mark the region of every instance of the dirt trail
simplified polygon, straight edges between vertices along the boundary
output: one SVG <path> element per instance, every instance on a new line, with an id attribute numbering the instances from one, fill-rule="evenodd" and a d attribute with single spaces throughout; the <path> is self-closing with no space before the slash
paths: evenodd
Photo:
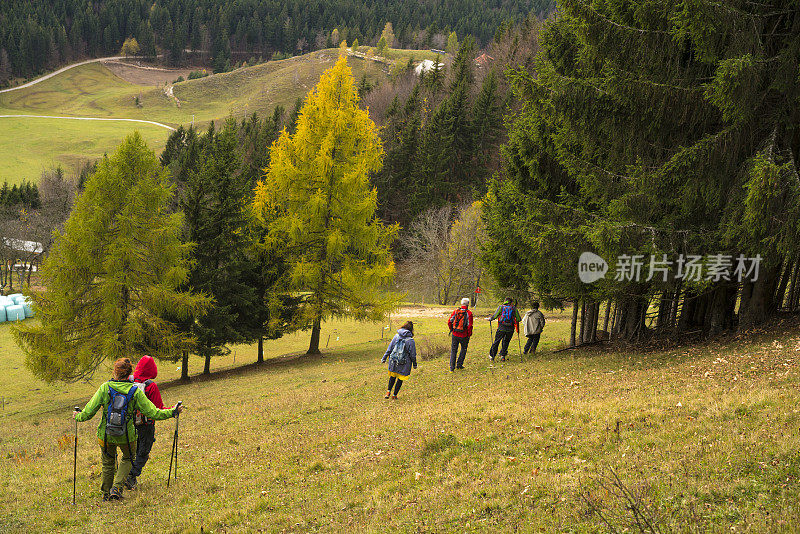
<path id="1" fill-rule="evenodd" d="M 18 114 L 20 115 L 13 114 L 15 115 L 0 115 L 0 118 L 37 118 L 60 119 L 82 120 L 93 121 L 117 121 L 141 123 L 155 125 L 167 129 L 171 131 L 175 131 L 175 128 L 159 122 L 145 120 L 122 118 L 105 118 L 83 117 L 61 116 L 37 115 Z"/>
<path id="2" fill-rule="evenodd" d="M 73 68 L 92 63 L 118 60 L 123 59 L 127 59 L 123 56 L 111 56 L 113 57 L 96 58 L 76 63 L 69 65 L 31 81 L 21 85 L 5 89 L 0 90 L 0 94 L 23 89 L 32 86 L 55 76 Z M 127 58 L 131 60 L 136 58 Z"/>

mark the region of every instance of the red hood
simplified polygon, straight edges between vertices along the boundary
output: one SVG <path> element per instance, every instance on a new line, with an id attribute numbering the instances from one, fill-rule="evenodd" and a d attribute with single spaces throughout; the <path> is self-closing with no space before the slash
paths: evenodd
<path id="1" fill-rule="evenodd" d="M 155 379 L 157 376 L 157 367 L 153 358 L 149 356 L 145 355 L 139 361 L 134 372 L 134 380 L 138 382 L 143 382 L 149 379 Z"/>

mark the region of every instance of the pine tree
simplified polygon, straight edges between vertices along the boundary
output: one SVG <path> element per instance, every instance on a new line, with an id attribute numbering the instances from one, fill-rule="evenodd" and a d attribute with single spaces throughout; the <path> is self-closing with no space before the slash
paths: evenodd
<path id="1" fill-rule="evenodd" d="M 84 193 L 79 197 L 62 233 L 58 236 L 40 272 L 45 290 L 31 294 L 38 319 L 38 323 L 22 323 L 13 330 L 14 337 L 26 353 L 26 364 L 36 376 L 50 382 L 57 380 L 76 380 L 90 376 L 104 360 L 148 354 L 173 361 L 194 341 L 180 332 L 162 316 L 168 312 L 184 317 L 199 315 L 208 303 L 207 298 L 176 290 L 186 281 L 188 274 L 187 258 L 192 245 L 179 242 L 182 215 L 169 212 L 172 190 L 167 183 L 167 174 L 137 132 L 126 138 L 113 156 L 103 159 L 96 172 L 89 177 Z"/>
<path id="2" fill-rule="evenodd" d="M 307 98 L 301 110 L 295 135 L 284 132 L 271 149 L 271 161 L 265 177 L 257 186 L 254 207 L 259 215 L 277 210 L 278 215 L 269 224 L 269 235 L 286 241 L 291 260 L 293 285 L 300 291 L 308 292 L 304 313 L 313 330 L 308 353 L 318 353 L 322 320 L 332 316 L 350 316 L 359 319 L 376 319 L 383 317 L 395 300 L 393 296 L 382 294 L 381 289 L 391 280 L 394 270 L 390 249 L 398 228 L 384 226 L 375 219 L 376 192 L 369 187 L 368 174 L 380 170 L 382 149 L 375 125 L 364 110 L 359 109 L 354 80 L 345 56 L 340 58 L 335 66 L 324 73 L 319 83 Z"/>
<path id="3" fill-rule="evenodd" d="M 388 49 L 388 46 L 386 38 L 382 36 L 379 40 L 376 46 L 376 50 L 378 55 L 385 56 L 386 53 Z"/>
<path id="4" fill-rule="evenodd" d="M 391 22 L 386 22 L 386 23 L 382 32 L 381 38 L 385 40 L 386 48 L 392 48 L 395 44 L 395 34 L 394 36 L 393 26 Z"/>
<path id="5" fill-rule="evenodd" d="M 448 37 L 445 51 L 449 54 L 455 56 L 458 52 L 459 48 L 459 44 L 456 32 L 451 32 Z"/>
<path id="6" fill-rule="evenodd" d="M 494 185 L 487 204 L 494 265 L 506 260 L 509 270 L 523 271 L 536 290 L 552 290 L 563 296 L 577 291 L 574 280 L 561 279 L 552 269 L 553 259 L 539 257 L 542 251 L 558 251 L 564 265 L 575 265 L 580 250 L 591 250 L 612 259 L 621 254 L 696 254 L 761 255 L 764 260 L 758 280 L 741 282 L 724 280 L 681 283 L 673 269 L 667 281 L 603 283 L 592 289 L 593 297 L 612 296 L 620 301 L 622 334 L 631 337 L 641 334 L 650 299 L 681 303 L 677 327 L 716 331 L 733 326 L 739 292 L 738 323 L 750 325 L 762 321 L 780 305 L 777 299 L 779 282 L 797 270 L 800 182 L 795 163 L 800 155 L 800 138 L 793 133 L 800 108 L 797 53 L 800 40 L 797 17 L 789 16 L 784 2 L 726 2 L 699 1 L 655 4 L 569 0 L 559 4 L 559 17 L 542 32 L 543 53 L 534 73 L 519 70 L 512 76 L 523 110 L 513 126 L 505 152 L 507 183 Z M 537 236 L 535 242 L 506 253 L 507 245 L 531 240 L 499 226 L 518 228 Z"/>
<path id="7" fill-rule="evenodd" d="M 259 304 L 254 288 L 250 284 L 252 267 L 247 256 L 247 251 L 250 246 L 243 228 L 248 224 L 245 208 L 246 200 L 252 188 L 242 170 L 241 155 L 237 149 L 239 142 L 235 120 L 231 118 L 227 120 L 223 128 L 217 132 L 212 129 L 201 143 L 205 148 L 199 153 L 195 166 L 188 169 L 186 182 L 182 184 L 179 205 L 185 215 L 187 240 L 195 244 L 191 258 L 192 264 L 187 285 L 193 292 L 205 294 L 213 298 L 213 304 L 192 324 L 192 332 L 197 339 L 196 353 L 205 359 L 204 374 L 209 374 L 211 357 L 228 354 L 230 344 L 254 341 L 256 337 L 248 325 L 248 316 L 256 311 Z"/>

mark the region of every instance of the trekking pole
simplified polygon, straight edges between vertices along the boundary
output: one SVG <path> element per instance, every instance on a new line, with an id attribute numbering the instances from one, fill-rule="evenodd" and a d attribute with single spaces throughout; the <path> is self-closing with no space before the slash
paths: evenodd
<path id="1" fill-rule="evenodd" d="M 173 440 L 173 444 L 172 448 L 169 469 L 167 486 L 169 489 L 170 479 L 172 472 L 173 461 L 174 459 L 175 471 L 175 479 L 177 479 L 177 468 L 178 460 L 177 462 L 178 450 L 177 448 L 178 442 L 179 418 L 180 414 L 176 412 L 175 419 L 176 417 L 176 422 Z M 176 405 L 176 409 L 183 403 L 180 400 Z"/>
<path id="2" fill-rule="evenodd" d="M 73 477 L 73 497 L 72 504 L 75 505 L 76 501 L 76 484 L 77 462 L 77 454 L 78 432 L 78 422 L 75 418 L 74 452 Z M 74 407 L 74 411 L 78 412 L 82 411 L 78 406 Z"/>

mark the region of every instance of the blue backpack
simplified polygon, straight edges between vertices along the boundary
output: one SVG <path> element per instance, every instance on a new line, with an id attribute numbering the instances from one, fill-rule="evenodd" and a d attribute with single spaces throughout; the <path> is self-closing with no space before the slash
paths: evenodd
<path id="1" fill-rule="evenodd" d="M 133 416 L 129 411 L 129 405 L 135 394 L 137 389 L 135 385 L 131 387 L 128 393 L 124 394 L 117 391 L 109 384 L 108 388 L 110 399 L 107 407 L 105 432 L 109 435 L 117 437 L 127 435 L 128 429 L 127 421 Z"/>
<path id="2" fill-rule="evenodd" d="M 502 305 L 501 312 L 499 318 L 499 324 L 509 326 L 514 324 L 514 307 L 507 305 Z"/>
<path id="3" fill-rule="evenodd" d="M 400 338 L 396 343 L 389 357 L 390 362 L 391 362 L 396 366 L 403 366 L 406 364 L 405 345 L 405 339 Z"/>

